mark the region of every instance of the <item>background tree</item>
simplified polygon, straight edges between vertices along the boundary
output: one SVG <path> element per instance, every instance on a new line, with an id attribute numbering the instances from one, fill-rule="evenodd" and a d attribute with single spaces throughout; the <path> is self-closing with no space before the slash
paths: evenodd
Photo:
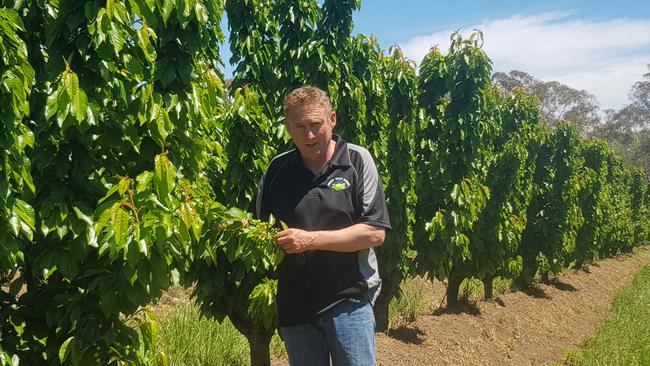
<path id="1" fill-rule="evenodd" d="M 487 171 L 487 160 L 490 156 L 495 125 L 490 115 L 490 103 L 486 93 L 489 88 L 491 68 L 491 62 L 480 46 L 482 34 L 476 33 L 465 40 L 456 32 L 452 37 L 452 43 L 449 53 L 444 59 L 445 68 L 438 65 L 442 59 L 435 49 L 427 56 L 431 64 L 422 70 L 426 73 L 420 78 L 420 85 L 434 86 L 443 71 L 444 88 L 440 91 L 422 90 L 423 94 L 433 97 L 440 95 L 446 96 L 433 101 L 424 99 L 425 110 L 434 111 L 425 121 L 420 131 L 437 130 L 435 134 L 424 133 L 416 138 L 420 143 L 420 153 L 430 158 L 426 164 L 420 164 L 416 189 L 418 199 L 433 195 L 427 190 L 442 191 L 433 198 L 433 209 L 429 211 L 422 210 L 427 203 L 420 205 L 416 218 L 416 231 L 424 230 L 427 234 L 421 233 L 415 243 L 418 271 L 432 278 L 447 279 L 447 304 L 454 305 L 458 300 L 459 287 L 463 279 L 472 276 L 469 236 L 478 217 L 489 199 L 489 188 L 484 184 Z M 426 140 L 424 136 L 432 136 L 432 140 Z"/>
<path id="2" fill-rule="evenodd" d="M 412 254 L 415 195 L 414 186 L 415 182 L 414 161 L 414 135 L 417 118 L 417 78 L 414 67 L 404 57 L 400 48 L 393 48 L 390 54 L 382 58 L 383 84 L 387 99 L 391 101 L 387 112 L 388 123 L 384 124 L 382 133 L 386 139 L 385 147 L 378 157 L 381 161 L 380 166 L 392 230 L 388 231 L 384 244 L 376 249 L 379 260 L 380 275 L 382 280 L 382 288 L 374 308 L 378 330 L 388 330 L 388 312 L 390 302 L 394 296 L 399 296 L 399 285 L 409 272 Z"/>
<path id="3" fill-rule="evenodd" d="M 275 270 L 282 257 L 281 249 L 273 240 L 273 235 L 279 231 L 270 224 L 252 220 L 252 216 L 241 209 L 228 211 L 223 206 L 245 208 L 253 206 L 259 181 L 276 151 L 275 130 L 272 122 L 265 113 L 265 107 L 253 88 L 245 86 L 234 91 L 234 98 L 231 106 L 224 116 L 224 125 L 226 140 L 225 154 L 228 161 L 224 170 L 209 177 L 219 203 L 213 203 L 207 217 L 208 222 L 203 239 L 197 249 L 197 259 L 191 266 L 191 281 L 197 281 L 193 295 L 199 304 L 203 314 L 221 322 L 227 316 L 236 328 L 247 338 L 250 348 L 251 364 L 256 365 L 270 365 L 269 344 L 277 326 L 274 298 L 276 293 Z"/>
<path id="4" fill-rule="evenodd" d="M 650 231 L 650 216 L 648 210 L 650 208 L 650 204 L 648 201 L 648 190 L 647 178 L 645 172 L 639 169 L 631 171 L 632 175 L 630 180 L 631 212 L 633 227 L 633 233 L 632 242 L 635 247 L 645 244 L 648 240 Z"/>
<path id="5" fill-rule="evenodd" d="M 492 77 L 493 82 L 505 92 L 512 92 L 515 88 L 520 87 L 539 99 L 539 105 L 542 123 L 552 128 L 556 127 L 558 123 L 564 120 L 572 122 L 581 136 L 586 137 L 591 136 L 601 121 L 599 114 L 599 105 L 594 96 L 583 90 L 577 90 L 556 81 L 544 82 L 522 71 L 514 70 L 509 73 L 497 72 Z"/>
<path id="6" fill-rule="evenodd" d="M 608 171 L 608 162 L 611 152 L 605 142 L 600 140 L 595 140 L 586 144 L 582 150 L 582 155 L 586 164 L 582 174 L 582 181 L 578 199 L 581 211 L 584 218 L 584 225 L 579 229 L 576 237 L 575 266 L 579 268 L 585 264 L 597 259 L 604 241 L 604 229 L 608 219 L 605 215 L 611 202 L 610 188 L 607 181 Z"/>
<path id="7" fill-rule="evenodd" d="M 599 137 L 608 141 L 611 147 L 627 166 L 644 168 L 646 172 L 650 171 L 650 72 L 643 75 L 642 79 L 633 85 L 629 94 L 630 103 L 619 110 L 605 110 L 606 117 L 604 122 L 595 133 Z"/>
<path id="8" fill-rule="evenodd" d="M 516 278 L 522 271 L 522 257 L 517 255 L 526 221 L 526 209 L 529 205 L 532 192 L 536 155 L 540 136 L 539 113 L 533 99 L 519 88 L 509 95 L 502 95 L 496 91 L 491 95 L 496 105 L 494 118 L 498 122 L 494 140 L 494 155 L 490 161 L 486 179 L 486 184 L 490 190 L 490 196 L 485 208 L 479 215 L 469 239 L 473 265 L 473 275 L 483 280 L 485 299 L 492 299 L 492 280 L 497 276 Z"/>
<path id="9" fill-rule="evenodd" d="M 519 252 L 523 260 L 523 270 L 518 279 L 519 286 L 529 286 L 538 270 L 545 276 L 551 273 L 556 274 L 569 263 L 575 250 L 575 240 L 577 231 L 583 223 L 583 218 L 578 205 L 578 196 L 582 163 L 580 154 L 581 142 L 572 124 L 562 123 L 544 139 L 538 155 L 534 180 L 535 185 L 531 202 L 527 209 L 527 219 L 523 234 Z"/>
<path id="10" fill-rule="evenodd" d="M 631 175 L 625 168 L 621 160 L 612 154 L 608 157 L 607 166 L 608 175 L 606 179 L 611 190 L 611 199 L 606 211 L 607 221 L 604 227 L 604 237 L 603 244 L 600 248 L 599 258 L 605 258 L 611 257 L 622 251 L 628 252 L 636 245 L 632 241 L 634 234 L 634 224 L 632 221 L 632 212 L 630 192 Z"/>
<path id="11" fill-rule="evenodd" d="M 270 365 L 269 345 L 278 323 L 275 302 L 278 282 L 274 279 L 277 266 L 283 258 L 283 252 L 275 242 L 274 237 L 279 231 L 274 225 L 274 221 L 262 222 L 252 219 L 252 215 L 238 209 L 226 210 L 224 206 L 215 202 L 205 216 L 206 227 L 197 258 L 192 265 L 192 280 L 197 282 L 192 296 L 198 301 L 201 313 L 222 322 L 227 316 L 237 330 L 247 338 L 250 351 L 250 360 L 252 365 Z"/>
<path id="12" fill-rule="evenodd" d="M 245 1 L 226 1 L 225 5 L 230 33 L 229 45 L 232 55 L 229 61 L 236 66 L 231 84 L 229 88 L 231 95 L 239 88 L 247 86 L 263 98 L 262 104 L 268 116 L 277 116 L 279 109 L 277 104 L 279 96 L 270 92 L 277 89 L 276 82 L 284 76 L 278 73 L 274 66 L 277 62 L 281 51 L 278 36 L 278 24 L 274 11 L 276 2 L 272 0 L 247 0 Z"/>

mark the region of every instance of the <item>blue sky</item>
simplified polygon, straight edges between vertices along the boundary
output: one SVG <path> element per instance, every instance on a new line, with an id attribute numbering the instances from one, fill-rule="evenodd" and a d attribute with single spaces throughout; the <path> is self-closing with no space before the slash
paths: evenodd
<path id="1" fill-rule="evenodd" d="M 436 44 L 446 51 L 450 34 L 458 28 L 465 36 L 474 28 L 480 28 L 485 34 L 485 50 L 492 59 L 495 71 L 522 70 L 542 80 L 556 80 L 578 89 L 583 89 L 595 95 L 602 108 L 620 108 L 628 102 L 627 95 L 631 85 L 649 71 L 646 65 L 650 64 L 650 1 L 633 1 L 627 0 L 609 1 L 563 0 L 537 1 L 485 1 L 363 0 L 361 10 L 354 14 L 355 28 L 353 33 L 374 34 L 384 50 L 397 43 L 404 51 L 406 56 L 419 63 L 429 48 Z M 226 74 L 232 73 L 232 66 L 226 66 Z M 224 52 L 224 61 L 230 56 Z"/>
<path id="2" fill-rule="evenodd" d="M 388 44 L 401 43 L 415 36 L 428 34 L 442 30 L 462 28 L 474 24 L 479 24 L 486 20 L 506 19 L 516 14 L 525 15 L 533 15 L 547 12 L 574 11 L 576 19 L 603 20 L 615 18 L 650 19 L 650 1 L 587 1 L 565 0 L 539 1 L 470 1 L 466 0 L 444 1 L 406 0 L 402 1 L 380 0 L 364 0 L 361 9 L 355 15 L 355 33 L 374 34 L 382 41 Z"/>

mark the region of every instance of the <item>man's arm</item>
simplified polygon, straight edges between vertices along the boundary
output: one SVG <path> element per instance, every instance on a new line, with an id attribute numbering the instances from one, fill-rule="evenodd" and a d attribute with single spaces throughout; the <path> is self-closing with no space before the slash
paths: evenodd
<path id="1" fill-rule="evenodd" d="M 359 223 L 340 230 L 318 231 L 308 231 L 300 229 L 291 228 L 281 231 L 276 238 L 277 243 L 281 246 L 286 253 L 300 253 L 309 250 L 323 250 L 339 252 L 353 252 L 372 247 L 379 246 L 384 242 L 385 236 L 385 228 Z"/>

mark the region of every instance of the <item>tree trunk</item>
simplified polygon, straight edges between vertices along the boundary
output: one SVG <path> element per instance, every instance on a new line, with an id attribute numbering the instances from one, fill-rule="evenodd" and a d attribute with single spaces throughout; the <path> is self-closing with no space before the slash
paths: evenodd
<path id="1" fill-rule="evenodd" d="M 262 333 L 264 332 L 253 332 L 251 337 L 247 337 L 249 342 L 250 350 L 251 366 L 270 366 L 270 344 L 271 338 L 273 333 L 267 334 Z"/>
<path id="2" fill-rule="evenodd" d="M 389 306 L 392 299 L 395 293 L 395 286 L 393 282 L 387 279 L 382 279 L 382 285 L 381 290 L 373 308 L 376 324 L 376 331 L 386 332 L 389 328 Z"/>
<path id="3" fill-rule="evenodd" d="M 537 264 L 535 258 L 531 261 L 527 261 L 524 258 L 523 269 L 519 276 L 514 281 L 516 287 L 523 290 L 529 288 L 533 281 L 535 275 L 537 271 Z"/>
<path id="4" fill-rule="evenodd" d="M 540 275 L 541 282 L 545 284 L 550 284 L 550 277 L 549 272 L 545 271 Z"/>
<path id="5" fill-rule="evenodd" d="M 489 300 L 493 299 L 493 281 L 494 277 L 493 276 L 489 276 L 487 277 L 486 277 L 482 280 L 484 288 L 484 296 L 485 300 Z"/>
<path id="6" fill-rule="evenodd" d="M 585 260 L 582 258 L 578 258 L 575 263 L 575 268 L 578 269 L 582 269 L 585 263 Z"/>
<path id="7" fill-rule="evenodd" d="M 454 272 L 453 267 L 449 275 L 447 288 L 446 292 L 447 302 L 448 307 L 457 305 L 459 303 L 458 299 L 459 291 L 460 286 L 463 280 L 463 278 Z"/>
<path id="8" fill-rule="evenodd" d="M 270 344 L 274 331 L 255 326 L 247 319 L 242 319 L 234 315 L 228 316 L 235 328 L 247 338 L 250 349 L 250 356 L 251 366 L 270 366 Z"/>

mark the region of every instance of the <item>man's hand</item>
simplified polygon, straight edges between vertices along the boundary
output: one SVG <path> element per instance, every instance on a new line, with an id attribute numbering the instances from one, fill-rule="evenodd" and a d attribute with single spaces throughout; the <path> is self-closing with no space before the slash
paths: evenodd
<path id="1" fill-rule="evenodd" d="M 281 246 L 285 253 L 290 254 L 302 253 L 307 250 L 314 249 L 314 244 L 316 240 L 317 233 L 294 228 L 289 228 L 280 232 L 275 238 L 276 242 Z"/>

